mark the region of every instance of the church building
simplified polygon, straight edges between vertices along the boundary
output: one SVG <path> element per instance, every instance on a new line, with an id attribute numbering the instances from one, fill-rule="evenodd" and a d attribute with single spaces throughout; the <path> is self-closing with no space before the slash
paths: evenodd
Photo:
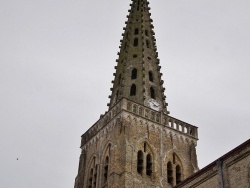
<path id="1" fill-rule="evenodd" d="M 153 28 L 148 0 L 133 0 L 131 6 L 121 42 L 119 55 L 115 69 L 112 92 L 110 96 L 109 110 L 86 132 L 82 135 L 81 146 L 81 153 L 78 173 L 75 183 L 75 188 L 124 187 L 128 188 L 137 187 L 172 187 L 198 170 L 196 152 L 196 146 L 198 138 L 197 127 L 169 115 L 167 108 L 166 98 L 164 91 L 160 62 L 157 52 L 155 34 Z"/>
<path id="2" fill-rule="evenodd" d="M 93 125 L 82 135 L 81 142 L 81 152 L 77 177 L 75 180 L 75 188 L 170 188 L 175 186 L 198 171 L 196 148 L 198 137 L 198 129 L 197 127 L 179 119 L 169 115 L 163 83 L 160 63 L 156 46 L 156 40 L 151 17 L 149 4 L 148 0 L 132 0 L 129 12 L 119 48 L 120 48 L 116 62 L 113 84 L 111 91 L 109 106 L 108 111 Z"/>

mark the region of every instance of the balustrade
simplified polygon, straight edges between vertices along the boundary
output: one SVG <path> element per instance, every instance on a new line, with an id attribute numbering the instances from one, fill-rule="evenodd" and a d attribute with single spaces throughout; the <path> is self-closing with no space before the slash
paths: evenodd
<path id="1" fill-rule="evenodd" d="M 146 107 L 132 102 L 127 100 L 128 99 L 124 99 L 127 104 L 127 106 L 126 110 L 144 117 L 148 119 L 162 124 L 171 128 L 175 130 L 183 133 L 193 137 L 198 138 L 197 131 L 197 127 L 194 126 L 172 117 L 159 112 Z"/>
<path id="2" fill-rule="evenodd" d="M 198 138 L 197 131 L 197 127 L 194 126 L 172 117 L 144 106 L 133 102 L 123 98 L 111 109 L 103 115 L 101 115 L 100 119 L 84 134 L 82 136 L 82 141 L 81 146 L 88 142 L 89 138 L 90 139 L 109 122 L 114 117 L 122 110 L 127 110 L 132 113 L 137 114 L 145 118 L 163 125 L 182 133 L 191 136 L 195 138 Z"/>

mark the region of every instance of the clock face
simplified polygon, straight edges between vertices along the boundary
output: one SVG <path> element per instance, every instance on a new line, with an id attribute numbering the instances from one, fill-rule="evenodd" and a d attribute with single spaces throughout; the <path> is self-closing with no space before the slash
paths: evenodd
<path id="1" fill-rule="evenodd" d="M 161 106 L 160 105 L 156 100 L 150 99 L 149 99 L 147 103 L 147 104 L 150 108 L 154 110 L 159 111 L 161 110 Z"/>

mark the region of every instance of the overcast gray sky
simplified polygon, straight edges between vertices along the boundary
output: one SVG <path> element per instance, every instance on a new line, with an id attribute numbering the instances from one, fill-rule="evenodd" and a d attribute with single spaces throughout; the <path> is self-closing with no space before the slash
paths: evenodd
<path id="1" fill-rule="evenodd" d="M 119 43 L 130 2 L 129 0 L 72 0 L 0 0 L 0 134 L 0 187 L 7 188 L 64 188 L 73 187 L 78 165 L 80 137 L 107 109 L 108 97 L 110 90 Z M 248 139 L 250 134 L 249 122 L 250 112 L 249 106 L 250 86 L 250 0 L 151 0 L 150 5 L 155 28 L 158 49 L 170 115 L 199 127 L 199 139 L 197 149 L 199 164 L 201 168 Z"/>

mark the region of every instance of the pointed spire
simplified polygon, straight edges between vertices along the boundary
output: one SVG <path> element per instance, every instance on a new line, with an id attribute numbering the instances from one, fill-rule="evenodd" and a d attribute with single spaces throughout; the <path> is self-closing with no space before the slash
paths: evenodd
<path id="1" fill-rule="evenodd" d="M 119 101 L 123 97 L 142 105 L 148 106 L 156 110 L 167 113 L 167 104 L 165 101 L 163 82 L 161 79 L 162 74 L 160 72 L 161 66 L 159 66 L 158 52 L 156 46 L 152 22 L 148 6 L 149 4 L 147 0 L 132 0 L 131 8 L 129 11 L 128 20 L 125 22 L 126 26 L 124 29 L 123 38 L 121 41 L 120 50 L 118 53 L 117 66 L 115 66 L 116 72 L 114 75 L 113 88 L 111 88 L 112 93 L 110 96 L 110 101 L 109 106 L 110 108 Z"/>

